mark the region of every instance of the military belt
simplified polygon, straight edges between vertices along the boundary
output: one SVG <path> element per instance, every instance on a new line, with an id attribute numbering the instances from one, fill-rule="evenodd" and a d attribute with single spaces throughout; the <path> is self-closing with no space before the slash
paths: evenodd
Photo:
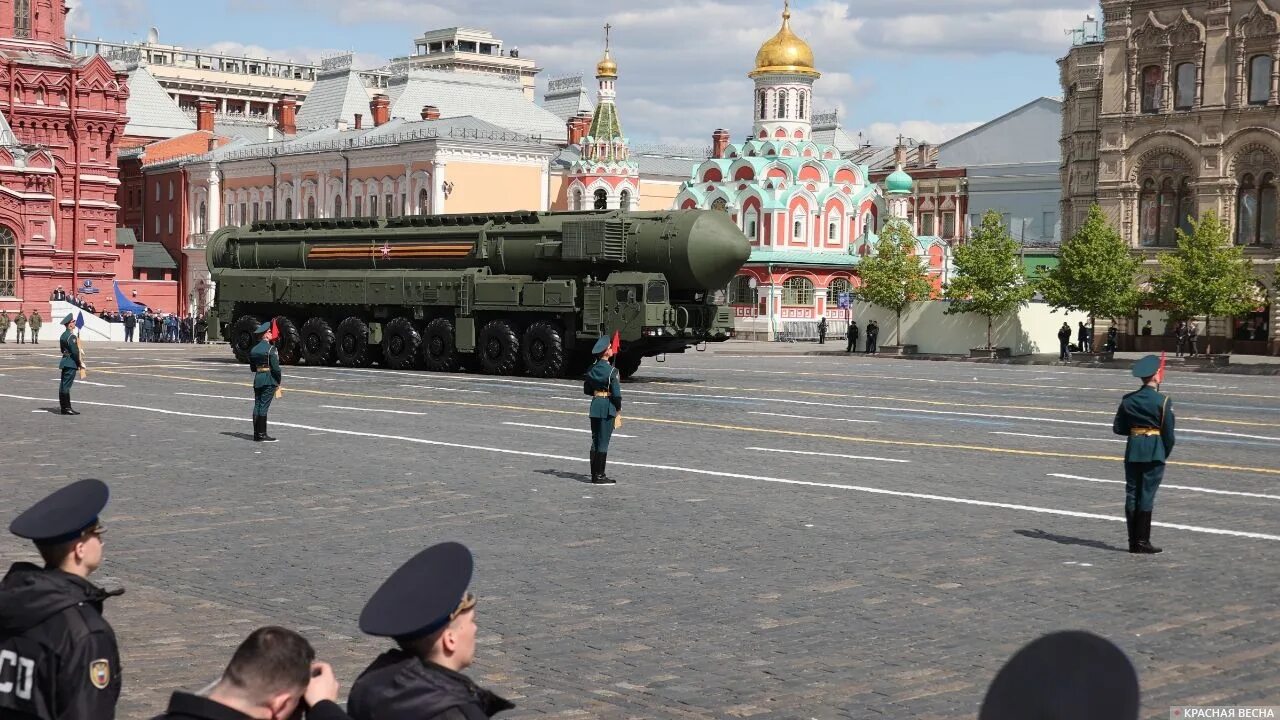
<path id="1" fill-rule="evenodd" d="M 271 372 L 271 369 L 268 365 L 268 367 L 256 367 L 254 368 L 254 372 Z"/>
<path id="2" fill-rule="evenodd" d="M 1161 432 L 1159 428 L 1144 427 L 1130 428 L 1130 436 L 1157 436 L 1161 434 Z"/>
<path id="3" fill-rule="evenodd" d="M 595 391 L 592 393 L 594 397 L 600 397 L 605 398 L 610 397 L 611 393 L 608 391 Z"/>

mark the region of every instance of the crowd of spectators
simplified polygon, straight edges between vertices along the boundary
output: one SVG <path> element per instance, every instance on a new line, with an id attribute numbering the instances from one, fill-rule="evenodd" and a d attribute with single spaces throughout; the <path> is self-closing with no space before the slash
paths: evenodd
<path id="1" fill-rule="evenodd" d="M 175 314 L 155 311 L 149 308 L 141 313 L 113 310 L 98 311 L 96 307 L 82 295 L 68 295 L 60 285 L 51 294 L 51 300 L 67 302 L 110 323 L 118 323 L 124 325 L 126 342 L 205 343 L 207 335 L 207 323 L 205 315 L 181 317 Z"/>

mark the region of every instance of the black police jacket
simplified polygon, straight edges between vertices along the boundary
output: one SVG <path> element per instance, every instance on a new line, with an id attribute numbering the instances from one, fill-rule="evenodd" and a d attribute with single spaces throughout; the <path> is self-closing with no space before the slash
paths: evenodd
<path id="1" fill-rule="evenodd" d="M 208 698 L 185 692 L 173 692 L 166 712 L 156 717 L 153 720 L 253 720 L 250 716 Z M 305 717 L 309 720 L 350 720 L 337 704 L 329 701 L 322 701 L 306 711 Z"/>
<path id="2" fill-rule="evenodd" d="M 115 634 L 102 615 L 102 602 L 112 595 L 87 580 L 57 569 L 43 569 L 28 562 L 15 563 L 0 584 L 0 717 L 48 720 L 112 720 L 121 687 L 121 669 Z"/>
<path id="3" fill-rule="evenodd" d="M 515 708 L 514 704 L 478 686 L 466 676 L 399 650 L 392 650 L 378 657 L 357 679 L 352 687 L 348 701 L 348 714 L 355 720 L 485 720 L 499 712 Z"/>

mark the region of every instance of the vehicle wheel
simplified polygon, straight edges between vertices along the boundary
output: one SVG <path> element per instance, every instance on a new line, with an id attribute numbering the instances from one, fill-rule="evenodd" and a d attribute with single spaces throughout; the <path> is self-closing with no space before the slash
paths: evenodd
<path id="1" fill-rule="evenodd" d="M 301 338 L 299 330 L 292 320 L 286 316 L 281 315 L 274 318 L 278 330 L 280 335 L 276 342 L 280 363 L 287 365 L 297 365 L 302 355 Z"/>
<path id="2" fill-rule="evenodd" d="M 637 372 L 641 365 L 643 357 L 639 355 L 620 354 L 617 360 L 617 365 L 621 379 L 628 380 Z"/>
<path id="3" fill-rule="evenodd" d="M 305 363 L 309 366 L 321 366 L 334 364 L 335 334 L 328 321 L 320 317 L 312 317 L 303 324 L 301 334 L 300 354 Z"/>
<path id="4" fill-rule="evenodd" d="M 546 378 L 559 377 L 565 371 L 566 357 L 563 340 L 559 328 L 550 322 L 540 321 L 529 326 L 524 335 L 521 345 L 522 357 L 526 371 L 530 376 Z"/>
<path id="5" fill-rule="evenodd" d="M 590 352 L 590 346 L 585 346 L 579 343 L 574 350 L 570 352 L 566 365 L 565 372 L 565 377 L 576 379 L 582 379 L 585 375 L 587 371 L 594 363 L 595 359 Z"/>
<path id="6" fill-rule="evenodd" d="M 368 367 L 372 361 L 369 342 L 369 329 L 367 324 L 358 317 L 352 316 L 342 320 L 337 329 L 335 335 L 336 345 L 335 350 L 337 363 L 345 367 Z"/>
<path id="7" fill-rule="evenodd" d="M 422 343 L 422 337 L 409 319 L 402 317 L 398 317 L 385 324 L 383 332 L 383 339 L 381 345 L 384 364 L 391 368 L 400 370 L 413 368 L 417 361 Z"/>
<path id="8" fill-rule="evenodd" d="M 426 325 L 423 335 L 422 353 L 424 364 L 428 370 L 440 372 L 455 372 L 459 367 L 459 359 L 455 347 L 455 327 L 449 318 L 439 317 L 432 320 Z"/>
<path id="9" fill-rule="evenodd" d="M 250 350 L 256 343 L 256 329 L 263 323 L 258 318 L 250 315 L 243 315 L 233 325 L 230 332 L 229 343 L 237 360 L 242 363 L 248 363 Z"/>
<path id="10" fill-rule="evenodd" d="M 494 375 L 510 375 L 516 372 L 520 359 L 520 344 L 517 334 L 506 321 L 494 320 L 486 324 L 480 332 L 477 341 L 476 353 L 482 372 Z"/>

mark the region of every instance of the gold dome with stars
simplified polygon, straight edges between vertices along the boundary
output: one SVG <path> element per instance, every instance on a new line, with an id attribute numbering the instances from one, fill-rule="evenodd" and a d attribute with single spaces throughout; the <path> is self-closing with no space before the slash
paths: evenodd
<path id="1" fill-rule="evenodd" d="M 789 0 L 784 3 L 781 29 L 760 47 L 756 57 L 755 69 L 747 75 L 752 78 L 766 74 L 789 74 L 820 78 L 820 74 L 814 67 L 813 53 L 809 45 L 791 30 Z"/>

